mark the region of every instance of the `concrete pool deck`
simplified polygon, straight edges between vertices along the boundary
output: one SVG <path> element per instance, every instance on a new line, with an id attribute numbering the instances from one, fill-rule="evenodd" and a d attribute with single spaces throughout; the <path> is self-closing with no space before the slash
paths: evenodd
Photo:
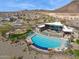
<path id="1" fill-rule="evenodd" d="M 48 49 L 50 48 L 47 49 L 48 50 L 41 49 L 37 47 L 34 45 L 33 44 L 32 39 L 31 38 L 39 33 L 37 33 L 33 34 L 30 38 L 29 36 L 27 41 L 26 39 L 27 43 L 31 42 L 32 44 L 31 43 L 30 47 L 37 51 L 46 52 L 44 53 L 49 53 Z M 62 42 L 62 43 L 61 47 L 59 48 L 51 48 L 53 50 L 57 52 L 61 52 L 67 50 L 68 48 L 69 47 L 65 47 L 63 44 L 64 43 L 65 44 L 67 42 Z M 64 38 L 61 38 L 61 40 L 68 41 L 68 39 L 65 40 Z M 42 35 L 41 33 L 40 35 Z M 45 34 L 44 36 L 46 36 Z M 48 35 L 48 37 L 49 37 L 49 36 Z M 52 38 L 52 37 L 51 36 L 51 38 Z"/>

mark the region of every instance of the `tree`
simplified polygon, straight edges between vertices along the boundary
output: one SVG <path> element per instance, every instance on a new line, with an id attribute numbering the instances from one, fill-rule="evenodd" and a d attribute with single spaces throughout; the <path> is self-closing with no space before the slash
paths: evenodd
<path id="1" fill-rule="evenodd" d="M 16 59 L 23 59 L 23 56 L 20 56 Z"/>
<path id="2" fill-rule="evenodd" d="M 51 58 L 53 54 L 53 50 L 50 48 L 48 49 L 49 53 L 48 56 L 49 54 L 49 58 Z"/>

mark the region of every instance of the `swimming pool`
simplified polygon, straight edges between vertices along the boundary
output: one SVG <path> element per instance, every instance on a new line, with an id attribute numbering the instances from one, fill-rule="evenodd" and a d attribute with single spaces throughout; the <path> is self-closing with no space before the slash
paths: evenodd
<path id="1" fill-rule="evenodd" d="M 62 40 L 59 38 L 53 38 L 55 37 L 51 38 L 40 34 L 37 34 L 31 38 L 33 43 L 33 45 L 34 45 L 40 48 L 46 49 L 51 48 L 60 48 L 62 44 L 63 40 Z"/>

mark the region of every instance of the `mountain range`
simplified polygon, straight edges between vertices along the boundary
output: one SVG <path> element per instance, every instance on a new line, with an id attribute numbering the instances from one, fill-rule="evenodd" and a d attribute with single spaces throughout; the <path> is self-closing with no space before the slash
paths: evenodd
<path id="1" fill-rule="evenodd" d="M 25 14 L 30 12 L 35 13 L 44 13 L 42 12 L 47 13 L 71 13 L 69 14 L 74 13 L 79 15 L 79 0 L 75 0 L 73 1 L 69 4 L 61 8 L 57 9 L 53 11 L 54 10 L 25 10 L 13 12 L 0 12 L 0 16 L 4 16 L 2 17 L 6 16 L 19 15 Z"/>
<path id="2" fill-rule="evenodd" d="M 79 13 L 79 0 L 74 0 L 74 1 L 67 5 L 63 7 L 53 11 L 53 12 L 58 13 Z"/>

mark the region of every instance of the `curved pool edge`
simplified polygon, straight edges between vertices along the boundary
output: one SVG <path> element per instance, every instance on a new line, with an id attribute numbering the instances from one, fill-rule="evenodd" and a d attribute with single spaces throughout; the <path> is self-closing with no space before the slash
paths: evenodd
<path id="1" fill-rule="evenodd" d="M 56 51 L 57 52 L 64 51 L 68 49 L 68 47 L 64 47 L 63 49 L 54 48 L 50 48 L 44 49 L 40 48 L 33 44 L 32 39 L 31 38 L 36 35 L 40 33 L 36 33 L 34 34 L 29 38 L 27 39 L 30 40 L 32 43 L 32 45 L 30 45 L 31 48 L 35 50 L 40 52 L 49 53 L 48 49 L 52 49 Z M 60 38 L 63 39 L 65 38 Z M 40 35 L 42 35 L 41 33 Z M 45 36 L 45 35 L 44 34 L 44 36 Z M 68 42 L 68 39 L 67 40 Z M 28 42 L 27 41 L 27 43 L 28 43 Z"/>
<path id="2" fill-rule="evenodd" d="M 35 50 L 39 52 L 48 53 L 50 52 L 47 50 L 41 49 L 33 45 L 30 45 L 30 49 L 31 47 L 34 51 Z"/>
<path id="3" fill-rule="evenodd" d="M 62 50 L 60 50 L 56 48 L 55 49 L 51 48 L 48 48 L 47 50 L 42 49 L 35 46 L 36 45 L 31 44 L 30 46 L 29 44 L 29 47 L 36 51 L 40 52 L 47 53 L 47 54 L 51 52 L 48 50 L 48 49 L 52 49 L 53 50 L 52 53 L 55 52 L 60 52 L 64 51 L 68 49 L 66 46 L 64 50 L 60 49 Z M 27 39 L 30 41 L 32 39 Z M 28 41 L 27 43 L 29 43 Z"/>

